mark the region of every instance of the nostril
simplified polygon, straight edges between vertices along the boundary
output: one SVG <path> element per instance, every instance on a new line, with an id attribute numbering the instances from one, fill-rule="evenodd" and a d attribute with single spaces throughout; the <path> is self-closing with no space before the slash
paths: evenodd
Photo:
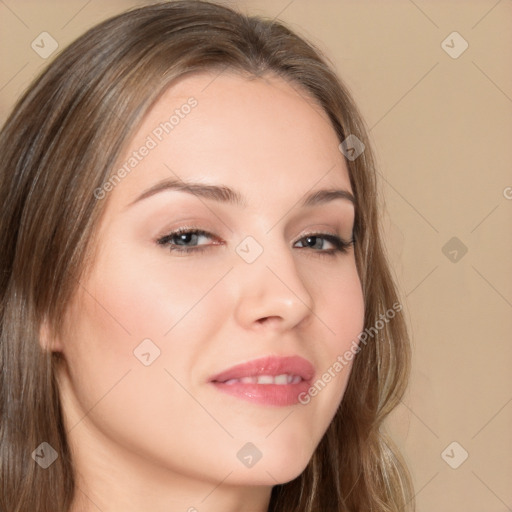
<path id="1" fill-rule="evenodd" d="M 275 316 L 271 316 L 267 317 L 264 317 L 257 320 L 257 321 L 259 324 L 275 322 L 276 321 L 278 321 L 279 317 Z"/>

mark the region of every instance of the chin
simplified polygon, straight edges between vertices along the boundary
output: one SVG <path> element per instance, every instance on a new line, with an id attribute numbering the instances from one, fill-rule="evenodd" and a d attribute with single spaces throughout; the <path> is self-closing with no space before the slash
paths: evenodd
<path id="1" fill-rule="evenodd" d="M 308 459 L 300 463 L 291 463 L 289 462 L 285 465 L 276 466 L 273 470 L 267 470 L 274 476 L 273 481 L 275 485 L 280 484 L 284 484 L 289 482 L 295 479 L 302 474 L 305 469 L 309 463 L 310 459 Z"/>
<path id="2" fill-rule="evenodd" d="M 237 470 L 232 476 L 233 478 L 232 483 L 240 485 L 255 485 L 272 486 L 287 483 L 297 478 L 305 469 L 309 462 L 310 458 L 304 459 L 295 459 L 290 456 L 282 458 L 278 460 L 267 459 L 266 464 L 263 464 L 263 459 L 261 460 L 251 468 Z"/>

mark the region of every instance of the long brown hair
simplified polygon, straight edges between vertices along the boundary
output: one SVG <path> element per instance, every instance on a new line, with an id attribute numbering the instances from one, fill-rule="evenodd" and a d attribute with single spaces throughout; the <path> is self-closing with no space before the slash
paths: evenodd
<path id="1" fill-rule="evenodd" d="M 40 345 L 40 333 L 44 321 L 58 334 L 68 304 L 90 262 L 96 226 L 107 201 L 98 200 L 93 192 L 107 182 L 114 171 L 114 164 L 149 108 L 174 80 L 189 72 L 228 69 L 255 76 L 272 72 L 315 99 L 324 108 L 341 142 L 352 134 L 365 144 L 365 151 L 356 158 L 346 158 L 356 203 L 355 254 L 365 300 L 365 332 L 372 334 L 360 346 L 341 405 L 304 472 L 293 481 L 273 487 L 269 512 L 371 511 L 378 512 L 413 510 L 414 502 L 410 476 L 394 445 L 382 431 L 384 419 L 400 400 L 408 379 L 410 355 L 409 340 L 401 307 L 394 309 L 393 319 L 382 323 L 382 317 L 399 301 L 382 244 L 375 167 L 365 126 L 349 93 L 320 51 L 277 21 L 242 14 L 227 7 L 199 0 L 163 2 L 132 10 L 98 24 L 65 49 L 33 83 L 18 102 L 0 134 L 0 239 L 3 245 L 0 257 L 0 506 L 1 512 L 68 511 L 76 491 L 74 468 L 62 419 L 55 373 L 59 358 Z M 35 463 L 32 453 L 44 441 L 57 451 L 58 459 L 45 470 Z"/>

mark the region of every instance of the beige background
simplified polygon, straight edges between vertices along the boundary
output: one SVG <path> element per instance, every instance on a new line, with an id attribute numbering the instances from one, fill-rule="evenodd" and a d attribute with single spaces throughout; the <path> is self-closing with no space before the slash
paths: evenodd
<path id="1" fill-rule="evenodd" d="M 227 3 L 249 12 L 282 19 L 322 48 L 352 91 L 370 128 L 380 168 L 382 190 L 387 206 L 385 221 L 389 251 L 406 307 L 414 348 L 413 374 L 408 393 L 390 421 L 389 428 L 403 450 L 413 474 L 419 512 L 497 512 L 512 511 L 512 348 L 510 342 L 512 303 L 511 255 L 512 247 L 512 0 L 447 1 L 395 0 L 382 1 L 238 0 Z M 63 47 L 92 25 L 131 6 L 142 5 L 146 2 L 86 0 L 48 1 L 0 0 L 1 59 L 0 118 L 3 123 L 17 97 L 47 62 L 32 50 L 31 42 L 45 30 Z M 442 42 L 456 30 L 470 46 L 456 60 L 443 50 Z M 454 236 L 468 249 L 464 256 L 456 246 L 444 246 Z M 455 470 L 443 458 L 456 466 L 465 449 L 470 456 Z M 452 36 L 446 43 L 454 52 L 462 47 Z M 444 452 L 454 440 L 461 446 Z"/>

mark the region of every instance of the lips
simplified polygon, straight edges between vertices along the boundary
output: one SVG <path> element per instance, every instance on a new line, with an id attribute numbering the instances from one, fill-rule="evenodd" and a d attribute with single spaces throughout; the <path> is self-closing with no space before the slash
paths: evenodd
<path id="1" fill-rule="evenodd" d="M 276 376 L 268 375 L 253 376 L 240 378 L 236 378 L 230 379 L 222 383 L 227 385 L 231 385 L 239 383 L 244 384 L 265 384 L 263 385 L 271 384 L 282 385 L 299 383 L 303 380 L 301 376 L 297 375 L 289 374 L 281 374 Z"/>
<path id="2" fill-rule="evenodd" d="M 234 366 L 212 377 L 210 381 L 218 390 L 241 399 L 264 405 L 283 406 L 296 404 L 299 400 L 299 395 L 307 391 L 313 378 L 315 371 L 313 365 L 305 359 L 299 356 L 283 357 L 269 356 Z"/>
<path id="3" fill-rule="evenodd" d="M 210 379 L 211 382 L 228 383 L 231 381 L 244 381 L 243 383 L 273 384 L 285 384 L 291 382 L 284 382 L 282 376 L 285 375 L 294 378 L 299 376 L 302 381 L 307 381 L 311 380 L 314 374 L 314 369 L 311 363 L 300 356 L 282 357 L 269 356 L 244 363 L 234 366 L 216 375 Z M 262 379 L 262 377 L 272 377 L 275 381 L 277 377 L 280 382 L 273 382 L 267 379 Z"/>

